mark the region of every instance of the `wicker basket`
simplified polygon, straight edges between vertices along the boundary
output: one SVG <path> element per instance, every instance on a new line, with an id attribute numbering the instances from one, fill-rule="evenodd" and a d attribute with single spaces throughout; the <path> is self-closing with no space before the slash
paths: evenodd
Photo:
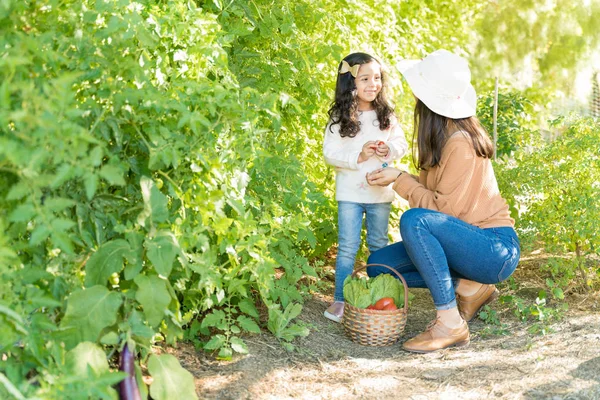
<path id="1" fill-rule="evenodd" d="M 408 287 L 404 278 L 395 269 L 383 264 L 369 264 L 354 271 L 352 275 L 354 277 L 360 271 L 370 266 L 381 266 L 390 270 L 400 279 L 404 286 L 404 307 L 396 310 L 375 310 L 363 309 L 352 306 L 347 303 L 345 305 L 342 323 L 345 331 L 352 341 L 365 346 L 383 346 L 390 345 L 398 341 L 404 330 L 406 323 L 408 304 Z"/>

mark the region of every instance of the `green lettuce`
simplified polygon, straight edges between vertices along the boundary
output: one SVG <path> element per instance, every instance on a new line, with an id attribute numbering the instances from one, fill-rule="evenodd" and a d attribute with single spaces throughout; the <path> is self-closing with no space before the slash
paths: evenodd
<path id="1" fill-rule="evenodd" d="M 362 308 L 368 307 L 371 303 L 371 293 L 368 287 L 368 280 L 364 278 L 353 278 L 349 276 L 345 279 L 343 288 L 344 300 L 349 304 L 355 307 Z"/>
<path id="2" fill-rule="evenodd" d="M 343 291 L 345 302 L 355 307 L 361 308 L 365 308 L 375 303 L 380 299 L 386 297 L 390 297 L 394 299 L 395 305 L 399 308 L 404 307 L 404 287 L 401 281 L 389 274 L 381 274 L 372 279 L 347 277 L 344 282 Z"/>
<path id="3" fill-rule="evenodd" d="M 404 303 L 404 288 L 402 283 L 396 278 L 389 274 L 381 274 L 370 280 L 370 286 L 371 300 L 373 304 L 382 298 L 389 297 L 393 298 L 395 305 L 399 308 L 403 307 Z"/>

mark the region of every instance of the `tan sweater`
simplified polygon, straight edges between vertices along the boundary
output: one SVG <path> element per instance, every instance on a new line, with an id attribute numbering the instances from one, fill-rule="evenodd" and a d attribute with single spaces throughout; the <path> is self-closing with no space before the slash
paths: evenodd
<path id="1" fill-rule="evenodd" d="M 471 140 L 466 133 L 458 132 L 451 137 L 443 148 L 439 165 L 426 171 L 422 171 L 419 176 L 404 173 L 394 183 L 393 188 L 399 195 L 408 200 L 411 208 L 424 208 L 439 211 L 458 218 L 468 223 L 482 228 L 501 227 L 514 227 L 514 220 L 510 217 L 508 205 L 500 193 L 490 159 L 477 157 Z"/>

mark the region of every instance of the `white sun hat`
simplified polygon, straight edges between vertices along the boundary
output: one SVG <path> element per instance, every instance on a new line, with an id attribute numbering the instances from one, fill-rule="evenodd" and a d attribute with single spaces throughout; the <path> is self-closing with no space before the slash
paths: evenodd
<path id="1" fill-rule="evenodd" d="M 446 50 L 440 49 L 419 60 L 402 60 L 395 65 L 405 78 L 415 96 L 423 102 L 429 109 L 438 114 L 453 119 L 467 118 L 475 115 L 477 98 L 475 90 L 471 84 L 471 73 L 467 61 L 463 58 Z"/>

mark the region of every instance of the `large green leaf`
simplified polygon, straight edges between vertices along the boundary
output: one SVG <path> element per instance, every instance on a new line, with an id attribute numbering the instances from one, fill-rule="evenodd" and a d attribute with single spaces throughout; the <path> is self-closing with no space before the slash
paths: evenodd
<path id="1" fill-rule="evenodd" d="M 106 355 L 103 349 L 94 343 L 88 342 L 81 342 L 74 348 L 67 352 L 65 363 L 70 374 L 82 376 L 87 376 L 88 366 L 98 375 L 109 371 L 109 367 Z"/>
<path id="2" fill-rule="evenodd" d="M 70 330 L 70 334 L 66 339 L 67 348 L 71 348 L 80 342 L 85 341 L 96 342 L 100 334 L 103 329 L 114 324 L 117 320 L 117 312 L 122 303 L 122 298 L 120 294 L 115 292 L 111 292 L 105 287 L 100 285 L 75 292 L 68 297 L 67 302 L 67 307 L 65 315 L 60 324 L 61 328 Z"/>
<path id="3" fill-rule="evenodd" d="M 86 264 L 85 286 L 88 287 L 95 285 L 105 285 L 112 273 L 119 272 L 123 269 L 123 258 L 131 251 L 130 244 L 125 240 L 121 239 L 117 239 L 112 241 L 104 243 L 90 258 Z"/>
<path id="4" fill-rule="evenodd" d="M 166 310 L 171 301 L 171 297 L 166 286 L 166 281 L 156 276 L 151 276 L 139 275 L 133 280 L 139 287 L 136 293 L 136 300 L 142 305 L 147 320 L 151 327 L 159 324 L 162 320 Z"/>
<path id="5" fill-rule="evenodd" d="M 153 379 L 150 389 L 150 395 L 155 400 L 162 400 L 185 399 L 187 400 L 198 399 L 195 390 L 194 379 L 191 373 L 181 367 L 178 360 L 174 356 L 167 354 L 162 355 L 151 355 L 148 362 L 148 370 Z"/>
<path id="6" fill-rule="evenodd" d="M 154 237 L 145 241 L 144 245 L 147 251 L 147 257 L 152 263 L 156 271 L 161 275 L 165 277 L 169 276 L 171 272 L 174 260 L 180 251 L 179 245 L 174 235 L 171 232 L 163 231 L 160 232 Z"/>
<path id="7" fill-rule="evenodd" d="M 144 209 L 138 218 L 138 223 L 143 226 L 147 225 L 148 221 L 150 221 L 150 225 L 166 221 L 169 215 L 168 210 L 168 201 L 166 197 L 156 186 L 153 180 L 144 176 L 140 178 L 141 191 L 144 203 Z"/>

